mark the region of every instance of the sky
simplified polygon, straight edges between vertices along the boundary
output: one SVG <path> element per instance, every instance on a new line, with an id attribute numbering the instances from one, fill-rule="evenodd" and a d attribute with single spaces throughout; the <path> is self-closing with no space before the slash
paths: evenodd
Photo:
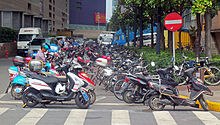
<path id="1" fill-rule="evenodd" d="M 112 0 L 106 0 L 106 20 L 108 23 L 112 15 Z"/>

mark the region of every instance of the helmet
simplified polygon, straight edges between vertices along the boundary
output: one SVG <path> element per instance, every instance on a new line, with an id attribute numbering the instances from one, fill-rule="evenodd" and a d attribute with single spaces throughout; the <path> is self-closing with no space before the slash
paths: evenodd
<path id="1" fill-rule="evenodd" d="M 46 49 L 44 50 L 49 50 L 50 48 L 50 46 L 48 44 L 44 43 L 43 43 L 41 47 L 42 48 Z"/>

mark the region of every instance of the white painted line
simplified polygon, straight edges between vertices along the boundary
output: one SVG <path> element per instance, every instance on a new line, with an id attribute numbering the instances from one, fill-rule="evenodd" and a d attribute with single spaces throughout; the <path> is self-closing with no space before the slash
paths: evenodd
<path id="1" fill-rule="evenodd" d="M 87 114 L 87 111 L 89 110 L 85 109 L 87 110 L 79 109 L 75 109 L 71 110 L 71 111 L 67 119 L 66 120 L 64 125 L 83 125 Z"/>
<path id="2" fill-rule="evenodd" d="M 7 111 L 9 109 L 7 108 L 0 108 L 0 115 Z"/>
<path id="3" fill-rule="evenodd" d="M 10 104 L 23 104 L 23 102 L 21 101 L 0 101 L 0 105 L 1 103 L 5 104 L 3 103 Z"/>
<path id="4" fill-rule="evenodd" d="M 182 22 L 182 20 L 167 20 L 166 19 L 165 24 L 181 24 Z"/>
<path id="5" fill-rule="evenodd" d="M 98 106 L 102 106 L 100 105 L 107 106 L 143 106 L 143 104 L 134 104 L 120 103 L 95 103 L 92 105 Z M 23 102 L 21 101 L 0 101 L 0 104 L 23 104 Z M 75 103 L 67 102 L 63 102 L 63 104 L 71 104 L 75 105 Z M 55 104 L 62 104 L 60 102 L 56 102 Z"/>
<path id="6" fill-rule="evenodd" d="M 100 96 L 102 97 L 97 97 L 97 98 L 95 102 L 97 102 L 106 98 L 105 96 Z"/>
<path id="7" fill-rule="evenodd" d="M 158 125 L 177 125 L 175 121 L 168 111 L 154 111 L 153 113 L 155 118 Z"/>
<path id="8" fill-rule="evenodd" d="M 16 125 L 35 125 L 44 115 L 48 110 L 49 109 L 32 109 L 29 113 L 24 116 Z"/>
<path id="9" fill-rule="evenodd" d="M 201 111 L 193 111 L 194 114 L 206 125 L 220 125 L 220 120 L 213 115 L 209 112 Z"/>
<path id="10" fill-rule="evenodd" d="M 0 99 L 6 95 L 7 94 L 0 94 Z"/>
<path id="11" fill-rule="evenodd" d="M 143 106 L 143 104 L 134 104 L 120 103 L 96 103 L 92 105 L 96 105 L 99 106 L 97 105 L 110 106 Z"/>
<path id="12" fill-rule="evenodd" d="M 112 110 L 112 122 L 111 120 L 112 125 L 130 125 L 130 121 L 129 114 L 128 110 Z"/>

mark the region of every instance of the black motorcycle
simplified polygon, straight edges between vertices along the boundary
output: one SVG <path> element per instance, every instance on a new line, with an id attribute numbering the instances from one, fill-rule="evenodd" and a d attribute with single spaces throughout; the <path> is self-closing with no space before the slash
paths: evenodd
<path id="1" fill-rule="evenodd" d="M 193 76 L 193 74 L 199 69 L 197 68 L 191 68 L 184 71 L 184 75 L 188 77 L 189 79 L 188 78 L 186 82 L 188 85 L 188 89 L 190 93 L 190 98 L 186 98 L 180 97 L 178 93 L 178 89 L 175 87 L 179 84 L 172 80 L 172 75 L 170 72 L 172 68 L 168 68 L 164 69 L 161 69 L 157 70 L 157 71 L 161 78 L 159 83 L 155 82 L 149 82 L 149 86 L 151 87 L 151 90 L 153 90 L 150 95 L 151 95 L 148 101 L 149 105 L 152 110 L 163 110 L 166 105 L 173 105 L 175 110 L 175 106 L 190 106 L 194 107 L 199 108 L 199 106 L 197 103 L 196 105 L 197 99 L 200 103 L 202 108 L 206 111 L 210 110 L 209 109 L 208 105 L 203 95 L 204 94 L 212 96 L 214 94 L 213 93 L 208 87 L 204 85 L 202 81 Z"/>

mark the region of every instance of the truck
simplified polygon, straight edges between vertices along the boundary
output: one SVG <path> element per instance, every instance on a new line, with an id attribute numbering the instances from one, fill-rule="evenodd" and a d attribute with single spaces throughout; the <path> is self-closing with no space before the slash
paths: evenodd
<path id="1" fill-rule="evenodd" d="M 111 31 L 104 31 L 98 36 L 97 40 L 99 44 L 104 44 L 105 45 L 112 44 L 113 36 L 115 32 Z"/>
<path id="2" fill-rule="evenodd" d="M 29 46 L 29 44 L 34 38 L 39 37 L 43 37 L 42 33 L 40 28 L 33 28 L 29 27 L 31 28 L 20 28 L 18 35 L 17 46 L 17 54 L 21 56 L 26 56 L 28 52 Z"/>

